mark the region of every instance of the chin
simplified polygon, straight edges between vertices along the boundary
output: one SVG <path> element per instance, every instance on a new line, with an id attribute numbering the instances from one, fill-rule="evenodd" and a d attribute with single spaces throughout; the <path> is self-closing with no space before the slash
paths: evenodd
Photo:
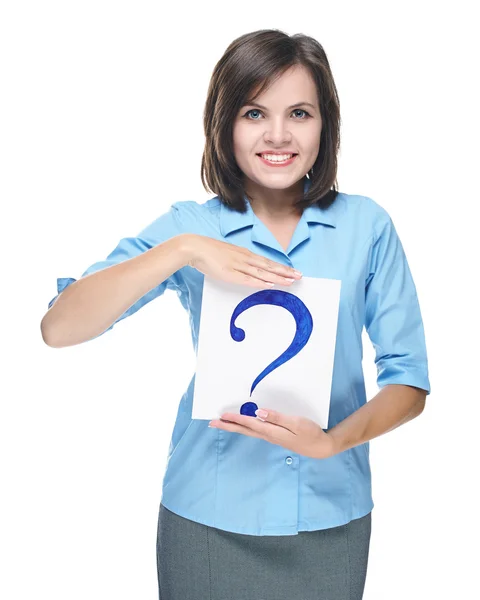
<path id="1" fill-rule="evenodd" d="M 305 177 L 305 174 L 272 173 L 272 174 L 265 176 L 265 174 L 252 180 L 258 185 L 261 185 L 273 189 L 286 189 L 296 184 Z"/>

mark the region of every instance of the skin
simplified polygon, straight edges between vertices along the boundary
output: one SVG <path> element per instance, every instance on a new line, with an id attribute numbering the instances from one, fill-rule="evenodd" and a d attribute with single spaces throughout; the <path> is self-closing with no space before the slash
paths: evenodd
<path id="1" fill-rule="evenodd" d="M 331 457 L 386 433 L 404 424 L 420 415 L 425 408 L 426 391 L 409 385 L 391 384 L 382 388 L 377 395 L 342 421 L 325 432 L 316 422 L 303 417 L 287 415 L 268 408 L 262 408 L 267 414 L 264 420 L 234 413 L 224 413 L 219 420 L 212 420 L 208 426 L 263 439 L 273 444 L 279 445 L 298 454 L 312 458 L 323 459 Z"/>
<path id="2" fill-rule="evenodd" d="M 293 202 L 301 197 L 303 190 L 303 178 L 313 165 L 319 152 L 322 123 L 315 84 L 305 67 L 295 66 L 287 71 L 266 91 L 255 100 L 266 109 L 257 108 L 253 105 L 245 105 L 238 114 L 233 127 L 233 139 L 235 158 L 245 177 L 244 182 L 254 212 L 270 229 L 286 250 L 300 216 L 293 206 Z M 392 430 L 421 414 L 425 406 L 426 392 L 422 389 L 407 385 L 394 384 L 386 386 L 371 400 L 328 431 L 324 431 L 318 424 L 307 418 L 283 414 L 268 408 L 260 409 L 268 413 L 264 419 L 257 413 L 257 418 L 233 413 L 224 413 L 221 417 L 210 422 L 209 426 L 265 440 L 307 457 L 324 459 L 363 443 Z M 279 151 L 289 149 L 299 153 L 294 162 L 285 168 L 269 168 L 255 154 L 265 150 Z M 292 110 L 287 107 L 301 101 L 313 103 L 314 107 L 301 105 Z"/>
<path id="3" fill-rule="evenodd" d="M 308 71 L 302 66 L 294 66 L 287 71 L 254 101 L 267 108 L 261 110 L 253 105 L 244 105 L 237 115 L 233 128 L 233 140 L 234 154 L 238 165 L 244 174 L 244 184 L 246 192 L 253 198 L 251 204 L 256 216 L 265 221 L 279 226 L 286 221 L 298 220 L 301 215 L 293 207 L 293 203 L 303 195 L 303 178 L 313 165 L 319 153 L 322 123 L 315 84 Z M 264 164 L 256 153 L 268 150 L 277 152 L 285 149 L 291 149 L 298 153 L 293 163 L 283 168 L 273 168 Z M 311 103 L 315 106 L 302 105 L 294 109 L 287 107 L 302 101 Z"/>

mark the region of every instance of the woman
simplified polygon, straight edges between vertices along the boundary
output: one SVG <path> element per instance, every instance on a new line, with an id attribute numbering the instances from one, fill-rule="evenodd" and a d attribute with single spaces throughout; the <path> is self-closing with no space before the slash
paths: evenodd
<path id="1" fill-rule="evenodd" d="M 336 186 L 340 118 L 337 92 L 326 55 L 318 41 L 303 35 L 290 36 L 277 30 L 263 30 L 241 36 L 230 44 L 215 68 L 210 82 L 204 117 L 206 143 L 202 163 L 202 183 L 218 195 L 202 204 L 192 201 L 178 202 L 135 237 L 122 239 L 107 259 L 90 266 L 80 279 L 58 278 L 58 292 L 42 322 L 42 335 L 47 344 L 61 348 L 98 337 L 168 289 L 175 290 L 189 314 L 195 351 L 197 347 L 204 274 L 231 283 L 264 289 L 275 285 L 292 286 L 302 275 L 342 280 L 328 430 L 305 418 L 285 415 L 266 407 L 257 417 L 228 413 L 210 422 L 191 418 L 194 376 L 179 404 L 164 477 L 157 532 L 157 560 L 160 600 L 293 600 L 361 600 L 365 584 L 371 529 L 372 499 L 368 441 L 421 414 L 430 388 L 423 326 L 413 279 L 399 238 L 387 212 L 371 198 L 338 192 Z M 363 379 L 361 333 L 364 325 L 375 348 L 380 392 L 367 404 Z"/>

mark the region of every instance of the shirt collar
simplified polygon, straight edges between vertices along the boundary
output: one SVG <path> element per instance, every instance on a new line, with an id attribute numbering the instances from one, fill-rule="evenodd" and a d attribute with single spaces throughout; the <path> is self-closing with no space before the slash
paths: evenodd
<path id="1" fill-rule="evenodd" d="M 220 208 L 220 232 L 224 236 L 232 232 L 256 224 L 257 218 L 249 202 L 245 195 L 247 210 L 244 214 L 227 207 L 222 201 Z M 332 210 L 333 205 L 325 210 L 315 204 L 305 208 L 301 218 L 308 223 L 312 222 L 324 224 L 336 227 L 335 218 Z M 311 187 L 311 181 L 305 176 L 304 187 L 304 194 Z"/>

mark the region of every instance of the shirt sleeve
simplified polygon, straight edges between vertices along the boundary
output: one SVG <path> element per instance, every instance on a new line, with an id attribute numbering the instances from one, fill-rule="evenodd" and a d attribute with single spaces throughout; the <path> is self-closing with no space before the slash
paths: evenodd
<path id="1" fill-rule="evenodd" d="M 369 255 L 369 265 L 365 289 L 365 327 L 375 350 L 375 362 L 377 370 L 377 385 L 381 388 L 389 384 L 402 384 L 417 387 L 427 391 L 427 395 L 431 392 L 428 371 L 428 363 L 424 331 L 420 308 L 415 286 L 403 247 L 390 216 L 384 211 L 383 218 L 376 229 Z"/>
<path id="2" fill-rule="evenodd" d="M 103 260 L 96 262 L 88 267 L 81 276 L 81 278 L 134 257 L 173 237 L 182 233 L 178 203 L 171 206 L 168 212 L 159 217 L 142 230 L 134 237 L 126 237 L 121 239 L 109 255 Z M 164 293 L 166 289 L 176 290 L 180 283 L 180 273 L 177 271 L 143 296 L 123 313 L 110 327 L 99 335 L 102 335 L 113 328 L 115 324 L 138 311 L 142 307 Z M 49 310 L 63 290 L 78 279 L 71 277 L 59 277 L 57 281 L 57 295 L 48 303 Z"/>

